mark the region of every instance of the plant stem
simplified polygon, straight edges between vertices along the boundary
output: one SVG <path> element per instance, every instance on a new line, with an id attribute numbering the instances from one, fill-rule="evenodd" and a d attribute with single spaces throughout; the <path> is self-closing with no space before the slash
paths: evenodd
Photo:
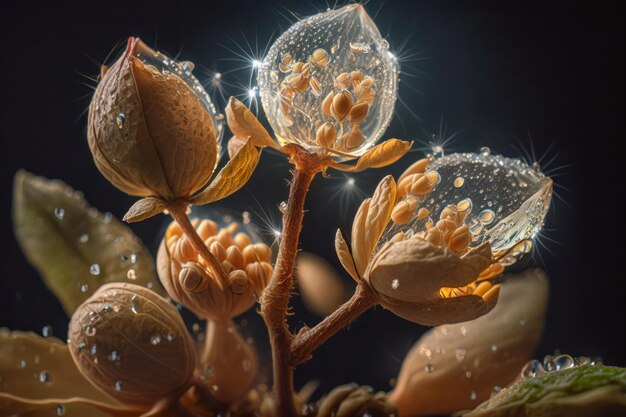
<path id="1" fill-rule="evenodd" d="M 294 407 L 293 394 L 293 368 L 290 363 L 290 347 L 293 336 L 289 331 L 286 321 L 289 305 L 289 300 L 293 283 L 293 276 L 295 261 L 298 249 L 298 243 L 304 212 L 304 203 L 310 185 L 317 171 L 310 169 L 306 166 L 302 168 L 296 165 L 291 184 L 287 208 L 283 217 L 283 227 L 279 249 L 273 275 L 261 298 L 261 312 L 268 329 L 272 348 L 274 389 L 277 415 L 281 417 L 290 417 L 298 415 Z"/>
<path id="2" fill-rule="evenodd" d="M 347 325 L 376 304 L 376 299 L 374 294 L 366 282 L 361 282 L 357 287 L 352 297 L 329 316 L 312 328 L 301 332 L 292 340 L 291 351 L 291 365 L 295 367 L 307 361 L 314 350 Z"/>
<path id="3" fill-rule="evenodd" d="M 223 288 L 228 285 L 228 281 L 220 263 L 210 251 L 191 223 L 186 213 L 186 204 L 174 204 L 168 208 L 168 209 L 172 217 L 179 225 L 195 249 L 208 263 L 213 273 L 222 287 Z"/>

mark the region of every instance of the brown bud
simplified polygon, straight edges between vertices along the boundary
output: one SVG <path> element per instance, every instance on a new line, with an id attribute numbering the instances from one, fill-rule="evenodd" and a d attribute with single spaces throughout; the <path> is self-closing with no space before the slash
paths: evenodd
<path id="1" fill-rule="evenodd" d="M 70 353 L 80 371 L 97 387 L 112 397 L 124 403 L 132 404 L 151 405 L 164 398 L 175 398 L 188 388 L 196 365 L 196 353 L 194 344 L 177 309 L 166 300 L 144 287 L 123 283 L 111 283 L 103 286 L 77 309 L 70 322 L 68 333 Z"/>
<path id="2" fill-rule="evenodd" d="M 367 116 L 369 111 L 369 103 L 361 102 L 354 105 L 351 109 L 349 114 L 349 118 L 352 123 L 358 124 L 363 122 Z"/>
<path id="3" fill-rule="evenodd" d="M 89 108 L 88 141 L 97 168 L 114 186 L 131 195 L 143 197 L 156 196 L 169 201 L 190 196 L 199 190 L 209 179 L 214 171 L 219 150 L 212 105 L 200 84 L 193 76 L 177 76 L 170 66 L 176 64 L 164 55 L 152 50 L 136 38 L 129 38 L 127 50 L 108 70 L 98 85 Z"/>
<path id="4" fill-rule="evenodd" d="M 404 200 L 397 204 L 394 208 L 392 212 L 391 217 L 394 223 L 402 225 L 406 224 L 410 221 L 417 206 L 417 199 L 411 197 Z"/>
<path id="5" fill-rule="evenodd" d="M 358 125 L 353 125 L 351 131 L 342 136 L 341 141 L 342 146 L 346 149 L 351 150 L 359 147 L 364 143 L 365 138 L 360 129 Z"/>
<path id="6" fill-rule="evenodd" d="M 331 112 L 331 108 L 334 97 L 334 93 L 331 91 L 324 99 L 322 103 L 321 109 L 323 114 L 328 117 L 332 116 Z"/>

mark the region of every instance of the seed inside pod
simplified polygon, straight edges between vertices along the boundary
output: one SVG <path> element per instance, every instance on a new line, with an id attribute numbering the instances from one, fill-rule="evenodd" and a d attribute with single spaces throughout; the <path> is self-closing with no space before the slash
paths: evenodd
<path id="1" fill-rule="evenodd" d="M 311 56 L 314 63 L 315 64 L 321 67 L 326 66 L 330 61 L 330 57 L 326 50 L 320 48 L 314 51 Z"/>
<path id="2" fill-rule="evenodd" d="M 332 101 L 330 108 L 330 112 L 334 118 L 338 121 L 342 121 L 349 113 L 351 109 L 353 101 L 351 94 L 346 91 L 341 91 L 335 95 Z"/>
<path id="3" fill-rule="evenodd" d="M 336 131 L 332 124 L 327 122 L 322 124 L 318 130 L 316 136 L 316 141 L 320 146 L 326 148 L 332 148 L 336 139 Z"/>
<path id="4" fill-rule="evenodd" d="M 363 122 L 367 116 L 369 111 L 369 103 L 362 102 L 354 105 L 351 109 L 349 114 L 349 118 L 352 123 L 359 124 Z"/>

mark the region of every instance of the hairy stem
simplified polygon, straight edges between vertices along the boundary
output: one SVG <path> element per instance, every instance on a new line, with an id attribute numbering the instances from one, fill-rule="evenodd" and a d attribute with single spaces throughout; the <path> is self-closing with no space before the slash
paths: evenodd
<path id="1" fill-rule="evenodd" d="M 283 218 L 283 227 L 279 249 L 273 275 L 261 298 L 261 312 L 268 329 L 272 349 L 274 388 L 277 415 L 281 417 L 291 417 L 297 415 L 293 400 L 293 368 L 290 363 L 290 347 L 293 336 L 289 331 L 286 321 L 289 305 L 289 300 L 293 283 L 293 273 L 304 212 L 304 203 L 311 182 L 317 171 L 312 170 L 308 167 L 296 167 L 291 184 L 287 208 Z"/>
<path id="2" fill-rule="evenodd" d="M 292 340 L 291 353 L 291 365 L 294 367 L 307 361 L 310 357 L 312 352 L 340 330 L 376 304 L 376 298 L 369 286 L 365 282 L 361 282 L 357 287 L 355 292 L 352 297 L 329 316 L 312 328 L 301 332 Z"/>
<path id="3" fill-rule="evenodd" d="M 220 263 L 210 251 L 191 223 L 186 213 L 186 204 L 175 204 L 167 208 L 169 211 L 172 217 L 179 225 L 195 249 L 208 263 L 211 270 L 223 288 L 227 286 L 228 281 Z"/>

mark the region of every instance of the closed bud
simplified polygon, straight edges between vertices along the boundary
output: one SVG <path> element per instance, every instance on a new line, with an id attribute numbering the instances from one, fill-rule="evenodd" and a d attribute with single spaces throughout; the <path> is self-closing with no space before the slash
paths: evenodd
<path id="1" fill-rule="evenodd" d="M 214 108 L 207 94 L 188 68 L 149 48 L 137 38 L 129 38 L 127 48 L 123 55 L 106 71 L 95 92 L 89 108 L 88 141 L 97 168 L 114 186 L 131 195 L 143 197 L 157 197 L 169 201 L 192 196 L 210 179 L 215 168 L 219 152 L 218 139 L 221 132 L 221 125 L 217 125 Z"/>
<path id="2" fill-rule="evenodd" d="M 73 315 L 69 326 L 68 337 L 70 352 L 77 367 L 94 385 L 115 399 L 128 404 L 151 405 L 165 398 L 175 398 L 188 388 L 196 365 L 196 353 L 194 344 L 177 309 L 166 300 L 144 287 L 123 283 L 111 283 L 103 286 L 78 308 Z"/>

